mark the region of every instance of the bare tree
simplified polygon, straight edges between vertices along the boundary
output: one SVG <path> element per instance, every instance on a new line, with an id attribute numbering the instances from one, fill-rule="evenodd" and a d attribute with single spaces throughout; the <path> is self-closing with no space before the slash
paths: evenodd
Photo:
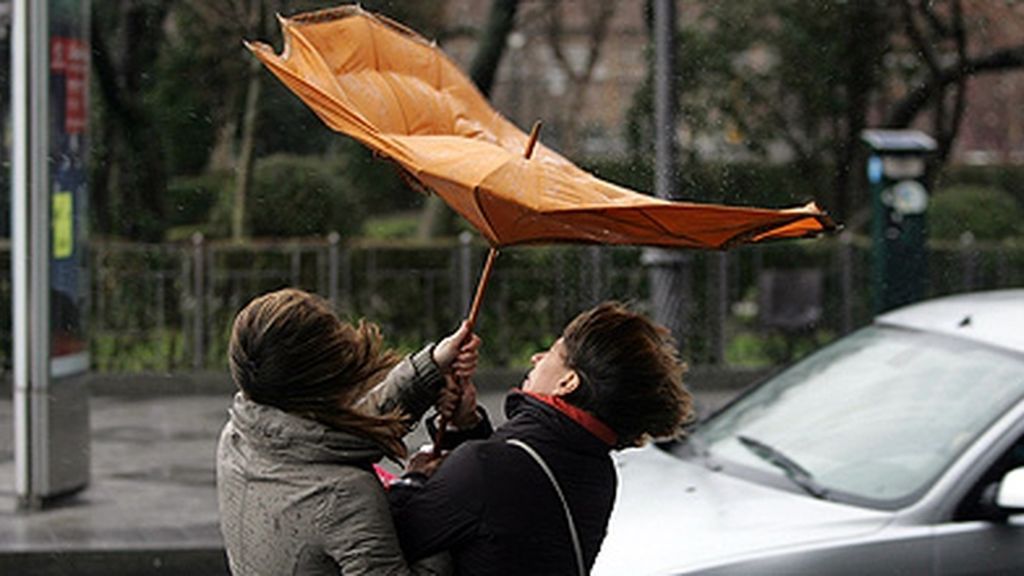
<path id="1" fill-rule="evenodd" d="M 891 108 L 885 123 L 888 127 L 899 128 L 910 126 L 923 112 L 932 108 L 931 131 L 937 142 L 938 149 L 931 165 L 930 174 L 932 178 L 947 160 L 959 131 L 967 103 L 968 80 L 975 75 L 1004 72 L 1024 68 L 1024 43 L 992 49 L 971 55 L 968 49 L 969 31 L 966 24 L 963 0 L 949 0 L 940 3 L 921 0 L 901 0 L 900 6 L 905 32 L 914 50 L 924 62 L 921 77 L 916 79 L 908 93 Z"/>
<path id="2" fill-rule="evenodd" d="M 586 95 L 589 88 L 615 13 L 617 2 L 609 1 L 577 5 L 585 22 L 578 32 L 566 28 L 565 19 L 568 6 L 564 0 L 546 0 L 546 16 L 545 37 L 559 68 L 568 80 L 567 101 L 561 108 L 563 115 L 560 124 L 562 131 L 562 153 L 571 158 L 578 152 L 581 117 L 580 111 L 584 109 Z M 567 48 L 581 36 L 584 49 L 580 52 L 582 56 L 577 63 L 567 54 Z"/>

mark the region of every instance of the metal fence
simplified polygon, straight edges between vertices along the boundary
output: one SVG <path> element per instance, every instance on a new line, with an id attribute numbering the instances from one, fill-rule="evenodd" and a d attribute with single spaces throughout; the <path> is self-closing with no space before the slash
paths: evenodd
<path id="1" fill-rule="evenodd" d="M 95 367 L 101 371 L 168 371 L 224 367 L 228 332 L 234 314 L 254 295 L 285 286 L 300 287 L 326 296 L 346 318 L 364 317 L 380 324 L 389 344 L 409 351 L 452 330 L 467 310 L 487 247 L 464 238 L 431 244 L 390 242 L 345 244 L 335 234 L 325 238 L 237 243 L 207 241 L 198 235 L 189 243 L 144 244 L 94 241 L 89 249 L 90 307 L 88 325 Z M 690 334 L 684 343 L 686 359 L 695 364 L 745 362 L 745 348 L 774 338 L 785 345 L 776 361 L 796 353 L 791 345 L 802 338 L 814 345 L 871 321 L 870 242 L 846 234 L 836 238 L 747 247 L 724 253 L 693 253 L 688 260 L 694 294 L 688 307 Z M 575 313 L 599 301 L 611 298 L 630 301 L 643 310 L 647 304 L 647 272 L 641 263 L 642 249 L 622 247 L 543 246 L 503 250 L 487 293 L 478 330 L 486 342 L 483 361 L 494 366 L 524 366 L 530 353 L 548 344 Z M 961 243 L 933 244 L 930 249 L 930 295 L 1024 285 L 1024 249 L 1010 245 L 986 245 L 965 238 Z M 9 323 L 0 325 L 9 344 Z"/>

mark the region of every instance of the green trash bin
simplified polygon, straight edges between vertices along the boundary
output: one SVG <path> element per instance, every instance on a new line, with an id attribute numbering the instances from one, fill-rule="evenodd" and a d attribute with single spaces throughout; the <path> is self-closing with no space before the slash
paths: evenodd
<path id="1" fill-rule="evenodd" d="M 867 173 L 873 205 L 872 230 L 872 252 L 873 260 L 872 291 L 873 309 L 876 314 L 923 299 L 926 293 L 928 270 L 926 242 L 927 238 L 927 211 L 929 203 L 929 194 L 924 181 L 927 159 L 937 149 L 934 139 L 922 132 L 914 130 L 888 130 L 872 129 L 861 132 L 861 139 L 868 146 Z"/>

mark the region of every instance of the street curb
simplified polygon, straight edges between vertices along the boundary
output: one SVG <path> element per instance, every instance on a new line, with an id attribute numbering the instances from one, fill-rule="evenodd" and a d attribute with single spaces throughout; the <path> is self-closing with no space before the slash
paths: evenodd
<path id="1" fill-rule="evenodd" d="M 177 548 L 173 547 L 136 549 L 130 548 L 91 550 L 64 548 L 58 545 L 51 549 L 22 551 L 3 551 L 0 555 L 0 574 L 24 574 L 73 575 L 134 576 L 140 574 L 155 574 L 169 576 L 194 576 L 198 574 L 209 576 L 230 575 L 224 548 L 217 547 Z"/>

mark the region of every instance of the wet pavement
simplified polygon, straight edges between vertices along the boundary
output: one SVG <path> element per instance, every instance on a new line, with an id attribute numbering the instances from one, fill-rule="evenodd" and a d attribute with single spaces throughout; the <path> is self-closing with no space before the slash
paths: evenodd
<path id="1" fill-rule="evenodd" d="M 218 393 L 171 394 L 155 396 L 93 396 L 90 401 L 91 429 L 91 482 L 87 488 L 40 511 L 24 512 L 16 507 L 12 445 L 12 408 L 9 394 L 0 399 L 0 574 L 180 574 L 199 575 L 228 574 L 218 524 L 215 478 L 215 453 L 218 434 L 226 419 L 231 397 L 230 388 Z M 482 391 L 480 397 L 496 424 L 502 422 L 501 407 L 507 386 Z M 734 392 L 720 391 L 699 394 L 702 403 L 707 409 L 722 403 Z M 411 449 L 427 441 L 421 426 L 409 439 Z"/>
<path id="2" fill-rule="evenodd" d="M 217 434 L 225 421 L 229 395 L 146 397 L 142 398 L 95 397 L 90 400 L 92 444 L 91 449 L 91 482 L 84 491 L 56 502 L 41 511 L 17 511 L 14 489 L 14 463 L 10 453 L 11 401 L 0 402 L 0 421 L 7 436 L 2 444 L 7 447 L 0 468 L 0 574 L 122 574 L 157 573 L 226 574 L 218 523 L 214 460 Z"/>

